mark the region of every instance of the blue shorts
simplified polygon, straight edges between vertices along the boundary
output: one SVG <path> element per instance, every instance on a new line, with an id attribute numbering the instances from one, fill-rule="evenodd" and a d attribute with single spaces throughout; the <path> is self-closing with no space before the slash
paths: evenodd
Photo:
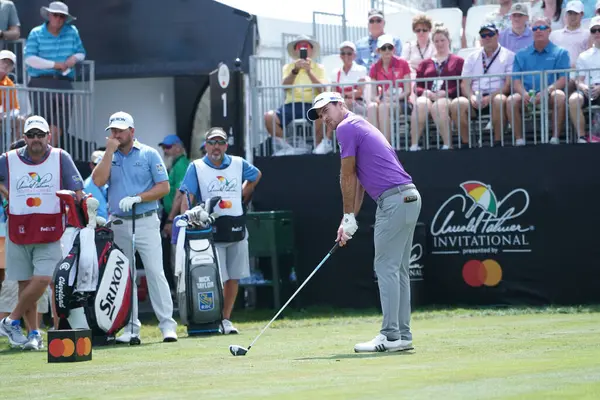
<path id="1" fill-rule="evenodd" d="M 307 115 L 308 110 L 312 107 L 312 103 L 288 103 L 283 105 L 283 106 L 276 110 L 276 114 L 280 122 L 279 124 L 281 127 L 286 126 L 292 121 L 296 119 L 304 119 L 308 120 Z"/>

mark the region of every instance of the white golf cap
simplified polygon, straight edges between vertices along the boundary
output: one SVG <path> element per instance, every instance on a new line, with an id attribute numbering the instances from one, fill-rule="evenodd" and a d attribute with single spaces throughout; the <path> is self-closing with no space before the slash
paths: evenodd
<path id="1" fill-rule="evenodd" d="M 566 7 L 566 11 L 572 11 L 578 13 L 583 13 L 584 11 L 584 7 L 583 3 L 579 0 L 572 0 L 567 3 Z"/>
<path id="2" fill-rule="evenodd" d="M 16 65 L 17 58 L 15 54 L 11 51 L 7 50 L 3 50 L 1 51 L 0 52 L 0 60 L 4 59 L 8 59 L 12 61 L 14 65 L 15 63 Z"/>
<path id="3" fill-rule="evenodd" d="M 395 46 L 394 41 L 394 39 L 392 35 L 384 34 L 379 37 L 377 41 L 377 48 L 379 49 L 385 45 L 388 44 L 392 44 L 390 45 Z"/>
<path id="4" fill-rule="evenodd" d="M 50 130 L 49 126 L 47 122 L 44 118 L 40 116 L 35 115 L 30 117 L 26 120 L 24 129 L 24 133 L 26 133 L 31 130 L 36 129 L 38 129 L 44 132 L 48 133 Z"/>
<path id="5" fill-rule="evenodd" d="M 108 130 L 112 128 L 123 129 L 134 128 L 134 121 L 131 115 L 125 112 L 119 111 L 121 112 L 117 112 L 110 116 L 109 120 L 109 124 L 105 130 Z"/>
<path id="6" fill-rule="evenodd" d="M 339 49 L 342 50 L 342 49 L 347 47 L 352 49 L 355 53 L 356 51 L 356 47 L 354 43 L 350 41 L 345 41 L 340 44 Z"/>
<path id="7" fill-rule="evenodd" d="M 592 18 L 589 25 L 589 28 L 591 28 L 595 26 L 600 26 L 600 16 L 596 16 Z"/>
<path id="8" fill-rule="evenodd" d="M 340 93 L 336 92 L 323 92 L 316 97 L 313 102 L 313 107 L 307 111 L 307 116 L 309 120 L 314 121 L 319 118 L 317 110 L 321 109 L 326 105 L 332 102 L 342 102 L 344 101 Z"/>

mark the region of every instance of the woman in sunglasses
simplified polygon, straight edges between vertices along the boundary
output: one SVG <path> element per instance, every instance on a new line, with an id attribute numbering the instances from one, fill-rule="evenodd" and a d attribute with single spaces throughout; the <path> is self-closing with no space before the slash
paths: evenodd
<path id="1" fill-rule="evenodd" d="M 392 35 L 383 35 L 379 37 L 377 45 L 377 51 L 380 55 L 380 59 L 374 64 L 371 67 L 369 75 L 372 81 L 379 81 L 375 84 L 376 92 L 375 101 L 368 105 L 368 118 L 369 122 L 380 129 L 390 143 L 392 127 L 390 113 L 396 114 L 396 108 L 400 114 L 405 113 L 405 110 L 410 110 L 409 105 L 406 101 L 407 96 L 410 92 L 410 68 L 408 62 L 394 54 L 395 47 Z M 408 85 L 405 91 L 405 83 L 402 81 L 406 81 Z"/>
<path id="2" fill-rule="evenodd" d="M 420 150 L 419 144 L 419 138 L 425 127 L 427 117 L 431 115 L 437 127 L 443 142 L 442 150 L 451 149 L 449 107 L 453 99 L 457 97 L 458 87 L 458 79 L 452 79 L 448 80 L 443 78 L 460 76 L 463 68 L 464 59 L 451 53 L 450 48 L 451 42 L 448 29 L 442 24 L 435 24 L 432 37 L 436 52 L 432 58 L 424 60 L 418 65 L 416 79 L 430 78 L 427 80 L 417 81 L 415 91 L 417 96 L 416 105 L 411 117 L 411 142 L 410 151 Z"/>
<path id="3" fill-rule="evenodd" d="M 431 40 L 430 33 L 433 25 L 431 18 L 424 14 L 414 16 L 412 23 L 412 31 L 416 34 L 417 40 L 411 42 L 407 42 L 403 47 L 401 59 L 402 58 L 408 62 L 411 70 L 411 77 L 413 80 L 416 76 L 416 70 L 418 66 L 423 60 L 431 58 L 434 53 L 434 46 Z"/>

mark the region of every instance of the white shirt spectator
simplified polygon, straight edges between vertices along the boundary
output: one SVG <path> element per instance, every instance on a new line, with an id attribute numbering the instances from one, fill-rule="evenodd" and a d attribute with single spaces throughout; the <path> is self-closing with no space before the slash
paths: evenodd
<path id="1" fill-rule="evenodd" d="M 435 47 L 432 41 L 430 40 L 425 48 L 419 48 L 417 41 L 406 42 L 402 49 L 402 53 L 401 57 L 409 63 L 412 78 L 416 78 L 416 70 L 421 61 L 428 59 L 432 57 L 435 51 Z"/>
<path id="2" fill-rule="evenodd" d="M 588 86 L 600 84 L 600 70 L 597 69 L 600 65 L 600 49 L 593 47 L 581 53 L 577 59 L 576 64 L 577 70 L 596 69 L 597 70 L 589 71 L 583 71 L 579 72 L 579 76 L 584 77 L 584 83 Z"/>
<path id="3" fill-rule="evenodd" d="M 368 75 L 366 67 L 359 65 L 354 61 L 350 69 L 347 74 L 343 69 L 343 67 L 337 68 L 332 71 L 330 82 L 334 84 L 347 84 L 342 86 L 333 86 L 333 90 L 342 93 L 345 91 L 351 92 L 354 88 L 352 84 L 358 83 L 361 79 L 364 81 Z"/>
<path id="4" fill-rule="evenodd" d="M 472 52 L 465 60 L 461 76 L 465 77 L 489 75 L 498 75 L 510 73 L 512 72 L 515 54 L 511 51 L 499 45 L 497 50 L 488 59 L 483 49 Z M 504 86 L 506 78 L 501 76 L 495 76 L 488 78 L 476 78 L 471 80 L 471 88 L 473 92 L 478 91 L 483 95 L 492 93 L 498 91 Z"/>
<path id="5" fill-rule="evenodd" d="M 580 54 L 584 51 L 589 48 L 589 42 L 590 34 L 589 30 L 585 30 L 580 27 L 574 30 L 569 30 L 567 27 L 550 33 L 550 41 L 558 46 L 567 50 L 569 54 L 571 66 L 574 66 Z"/>

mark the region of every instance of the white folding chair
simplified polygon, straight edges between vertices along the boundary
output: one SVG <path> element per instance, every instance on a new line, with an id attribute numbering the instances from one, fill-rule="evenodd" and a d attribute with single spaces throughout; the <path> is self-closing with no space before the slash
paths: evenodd
<path id="1" fill-rule="evenodd" d="M 452 42 L 452 46 L 455 50 L 461 47 L 462 16 L 462 11 L 458 8 L 437 8 L 435 9 L 427 10 L 426 14 L 432 19 L 434 23 L 439 22 L 443 23 L 449 31 Z"/>
<path id="2" fill-rule="evenodd" d="M 465 28 L 465 34 L 467 42 L 467 46 L 476 46 L 477 44 L 479 29 L 484 22 L 485 24 L 487 15 L 499 9 L 499 5 L 480 5 L 469 8 L 466 21 Z"/>
<path id="3" fill-rule="evenodd" d="M 412 30 L 412 19 L 416 13 L 406 12 L 401 12 L 388 15 L 386 17 L 385 33 L 393 36 L 398 39 L 403 43 L 407 41 L 411 41 L 416 39 L 416 36 Z"/>

